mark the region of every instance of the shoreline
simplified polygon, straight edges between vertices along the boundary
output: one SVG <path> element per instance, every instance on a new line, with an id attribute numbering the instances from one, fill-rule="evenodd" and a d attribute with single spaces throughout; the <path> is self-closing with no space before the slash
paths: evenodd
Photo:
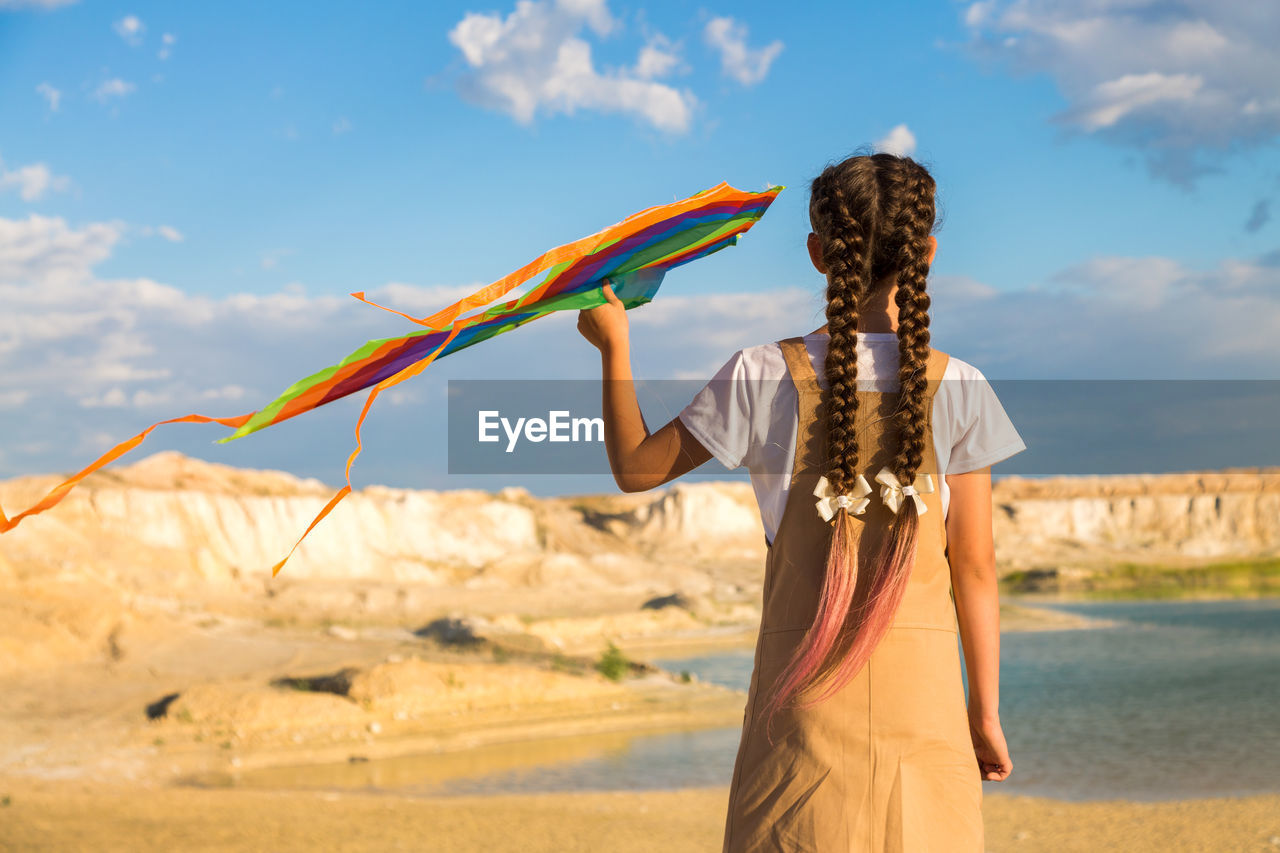
<path id="1" fill-rule="evenodd" d="M 14 725 L 8 738 L 0 738 L 0 776 L 152 779 L 209 778 L 230 774 L 474 751 L 502 743 L 545 758 L 569 739 L 614 734 L 622 736 L 740 727 L 746 692 L 698 680 L 682 681 L 680 668 L 659 669 L 649 661 L 737 651 L 751 653 L 759 626 L 721 626 L 695 631 L 617 638 L 620 650 L 648 672 L 613 683 L 586 668 L 585 677 L 557 673 L 553 662 L 533 660 L 500 662 L 483 654 L 457 654 L 371 631 L 338 637 L 319 631 L 269 629 L 229 623 L 151 644 L 147 653 L 102 665 L 90 661 L 4 680 L 10 697 L 36 717 L 5 715 Z M 297 678 L 330 677 L 352 665 L 371 686 L 364 694 L 336 695 L 323 689 L 281 689 L 275 682 L 290 671 Z M 1099 619 L 1018 606 L 1008 631 L 1098 628 Z M 67 694 L 56 685 L 73 682 L 86 694 L 104 696 L 81 706 L 74 721 L 50 722 Z M 153 720 L 141 714 L 145 706 L 175 696 Z M 192 670 L 194 660 L 222 661 L 221 672 Z"/>

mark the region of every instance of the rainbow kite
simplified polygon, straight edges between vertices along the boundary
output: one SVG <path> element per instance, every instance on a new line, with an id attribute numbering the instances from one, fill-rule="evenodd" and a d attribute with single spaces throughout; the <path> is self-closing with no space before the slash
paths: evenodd
<path id="1" fill-rule="evenodd" d="M 668 270 L 733 245 L 764 213 L 783 187 L 774 187 L 759 193 L 742 192 L 723 183 L 683 200 L 646 209 L 595 234 L 548 251 L 520 269 L 428 317 L 420 319 L 386 308 L 425 328 L 397 337 L 370 341 L 333 366 L 295 383 L 272 402 L 256 412 L 225 418 L 191 415 L 158 422 L 116 447 L 55 488 L 33 506 L 10 519 L 0 509 L 0 534 L 14 528 L 22 519 L 54 507 L 80 480 L 135 448 L 158 426 L 178 422 L 217 423 L 235 430 L 219 442 L 231 441 L 372 386 L 355 427 L 356 447 L 347 460 L 345 485 L 324 507 L 285 558 L 272 567 L 274 577 L 308 534 L 351 491 L 350 470 L 361 449 L 360 429 L 378 393 L 421 373 L 431 362 L 556 311 L 587 309 L 606 303 L 602 288 L 606 280 L 627 309 L 650 302 Z M 470 314 L 465 313 L 487 306 L 544 271 L 547 277 L 519 297 Z M 378 308 L 360 292 L 351 295 Z"/>

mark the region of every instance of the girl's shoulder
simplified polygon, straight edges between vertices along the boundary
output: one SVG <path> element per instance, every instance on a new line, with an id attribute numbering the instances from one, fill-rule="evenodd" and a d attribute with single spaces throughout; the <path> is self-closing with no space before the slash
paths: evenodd
<path id="1" fill-rule="evenodd" d="M 984 374 L 975 366 L 953 355 L 948 354 L 948 362 L 943 376 L 944 380 L 951 380 L 986 381 Z"/>
<path id="2" fill-rule="evenodd" d="M 731 358 L 743 378 L 752 379 L 777 379 L 787 375 L 787 367 L 779 341 L 775 341 L 741 349 Z"/>
<path id="3" fill-rule="evenodd" d="M 972 364 L 953 355 L 948 354 L 948 360 L 941 382 L 935 395 L 935 405 L 944 411 L 974 413 L 990 395 L 990 385 L 981 370 Z"/>
<path id="4" fill-rule="evenodd" d="M 992 386 L 980 369 L 951 355 L 934 401 L 934 432 L 942 431 L 941 442 L 943 447 L 951 447 L 943 466 L 948 473 L 963 473 L 992 465 L 1026 449 L 1026 445 L 1012 423 Z"/>

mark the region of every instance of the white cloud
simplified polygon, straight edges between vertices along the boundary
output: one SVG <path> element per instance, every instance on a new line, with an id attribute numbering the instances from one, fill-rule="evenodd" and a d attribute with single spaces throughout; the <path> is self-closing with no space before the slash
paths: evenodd
<path id="1" fill-rule="evenodd" d="M 340 135 L 349 132 L 352 128 L 351 122 L 345 117 L 341 117 L 332 124 L 332 132 L 336 135 Z"/>
<path id="2" fill-rule="evenodd" d="M 136 88 L 135 84 L 118 78 L 113 78 L 102 82 L 94 92 L 94 98 L 105 104 L 110 98 L 122 98 L 132 93 Z"/>
<path id="3" fill-rule="evenodd" d="M 995 0 L 980 0 L 980 2 L 973 2 L 967 7 L 964 18 L 966 25 L 970 27 L 978 27 L 985 23 L 995 5 Z"/>
<path id="4" fill-rule="evenodd" d="M 556 0 L 556 5 L 567 13 L 587 20 L 592 29 L 600 35 L 607 35 L 615 29 L 616 23 L 607 8 L 607 0 Z"/>
<path id="5" fill-rule="evenodd" d="M 643 353 L 636 348 L 636 361 L 647 365 L 651 376 L 661 376 L 664 370 L 674 379 L 708 379 L 738 349 L 797 334 L 796 326 L 805 326 L 804 333 L 822 325 L 822 288 L 816 285 L 810 290 L 792 287 L 749 293 L 723 293 L 684 297 L 675 292 L 659 296 L 655 301 L 629 313 L 629 321 L 637 332 L 632 348 L 650 346 L 653 353 Z M 677 359 L 661 354 L 665 348 L 683 346 Z"/>
<path id="6" fill-rule="evenodd" d="M 78 401 L 81 406 L 87 408 L 110 407 L 122 407 L 128 405 L 128 397 L 124 391 L 117 386 L 99 395 L 91 395 L 83 397 Z"/>
<path id="7" fill-rule="evenodd" d="M 145 27 L 142 21 L 136 15 L 128 15 L 113 23 L 113 30 L 127 43 L 133 46 L 141 44 Z"/>
<path id="8" fill-rule="evenodd" d="M 265 251 L 260 255 L 260 265 L 262 269 L 267 270 L 277 269 L 282 259 L 294 253 L 294 249 L 284 248 L 278 248 Z"/>
<path id="9" fill-rule="evenodd" d="M 170 405 L 172 400 L 171 396 L 166 393 L 155 393 L 142 389 L 138 389 L 132 396 L 131 401 L 133 406 L 140 409 L 145 408 L 152 408 L 163 405 Z"/>
<path id="10" fill-rule="evenodd" d="M 407 325 L 401 318 L 362 306 L 347 296 L 310 296 L 298 284 L 268 294 L 235 294 L 220 299 L 195 295 L 147 278 L 99 278 L 92 268 L 107 259 L 125 228 L 118 223 L 93 223 L 77 229 L 58 219 L 33 216 L 21 221 L 0 217 L 0 349 L 0 394 L 10 404 L 24 395 L 54 389 L 77 407 L 113 408 L 196 405 L 203 401 L 233 401 L 280 390 L 299 377 L 287 373 L 331 364 L 361 341 Z M 461 295 L 458 289 L 431 289 L 399 284 L 371 291 L 370 299 L 397 305 L 420 303 L 427 314 Z M 307 350 L 314 362 L 303 367 L 295 362 L 280 370 L 254 361 L 282 347 Z M 251 339 L 252 358 L 243 347 Z M 247 387 L 246 380 L 268 387 Z"/>
<path id="11" fill-rule="evenodd" d="M 213 388 L 200 392 L 199 397 L 204 400 L 238 400 L 246 397 L 246 389 L 239 385 L 233 384 L 229 384 L 218 388 Z"/>
<path id="12" fill-rule="evenodd" d="M 746 26 L 730 17 L 716 17 L 707 23 L 704 32 L 705 40 L 719 52 L 724 73 L 743 85 L 753 85 L 760 82 L 766 77 L 773 62 L 783 49 L 783 42 L 775 40 L 765 47 L 752 49 L 747 46 L 748 31 Z"/>
<path id="13" fill-rule="evenodd" d="M 178 243 L 185 241 L 185 236 L 175 227 L 168 225 L 152 226 L 146 225 L 136 227 L 136 232 L 145 237 L 158 236 L 170 242 Z"/>
<path id="14" fill-rule="evenodd" d="M 459 79 L 459 93 L 472 102 L 507 113 L 524 125 L 530 123 L 538 113 L 572 115 L 579 110 L 626 113 L 637 116 L 662 131 L 681 132 L 688 130 L 697 101 L 693 94 L 654 81 L 625 68 L 602 72 L 595 67 L 589 43 L 578 36 L 584 26 L 603 36 L 615 27 L 604 0 L 520 0 L 511 14 L 469 13 L 449 32 L 449 40 L 460 50 L 471 70 Z"/>
<path id="15" fill-rule="evenodd" d="M 171 33 L 164 33 L 162 36 L 162 45 L 157 54 L 157 58 L 161 60 L 167 60 L 171 55 L 173 45 L 176 43 L 176 36 Z"/>
<path id="16" fill-rule="evenodd" d="M 1144 74 L 1130 74 L 1098 84 L 1088 96 L 1074 117 L 1085 129 L 1091 131 L 1113 126 L 1123 118 L 1145 107 L 1164 101 L 1192 101 L 1204 84 L 1201 76 L 1184 74 L 1170 75 L 1151 72 Z"/>
<path id="17" fill-rule="evenodd" d="M 637 60 L 634 70 L 635 75 L 642 79 L 653 79 L 665 76 L 671 73 L 680 66 L 680 57 L 674 45 L 665 36 L 657 35 L 648 42 L 642 49 Z"/>
<path id="18" fill-rule="evenodd" d="M 38 200 L 51 190 L 61 192 L 70 188 L 70 179 L 65 176 L 54 175 L 45 163 L 40 162 L 8 170 L 0 158 L 0 194 L 11 189 L 16 189 L 23 200 L 28 202 Z"/>
<path id="19" fill-rule="evenodd" d="M 96 223 L 77 230 L 69 227 L 63 219 L 46 217 L 33 214 L 23 220 L 0 218 L 0 288 L 7 284 L 24 282 L 49 283 L 84 278 L 93 266 L 108 257 L 124 231 L 118 223 Z"/>
<path id="20" fill-rule="evenodd" d="M 43 82 L 36 86 L 36 92 L 46 100 L 51 111 L 58 112 L 62 95 L 61 91 L 57 89 L 47 82 Z"/>
<path id="21" fill-rule="evenodd" d="M 1173 5 L 1155 0 L 987 0 L 969 5 L 963 14 L 979 53 L 1009 62 L 1017 72 L 1049 74 L 1070 105 L 1057 119 L 1065 125 L 1141 151 L 1153 173 L 1179 183 L 1188 184 L 1199 174 L 1214 169 L 1213 158 L 1238 147 L 1264 145 L 1280 137 L 1280 99 L 1274 82 L 1280 78 L 1280 15 L 1264 10 L 1253 0 L 1193 0 Z"/>
<path id="22" fill-rule="evenodd" d="M 906 124 L 899 124 L 892 128 L 887 135 L 875 143 L 875 150 L 902 156 L 909 156 L 915 152 L 917 142 L 916 137 Z"/>
<path id="23" fill-rule="evenodd" d="M 384 285 L 379 289 L 380 298 L 372 300 L 411 314 L 417 311 L 419 316 L 426 316 L 473 293 L 488 283 L 477 281 L 471 283 L 453 286 L 420 286 L 398 282 L 391 282 Z"/>
<path id="24" fill-rule="evenodd" d="M 970 354 L 990 375 L 1013 378 L 1273 378 L 1280 359 L 1280 305 L 1273 296 L 1280 288 L 1280 259 L 1224 259 L 1210 269 L 1197 269 L 1166 257 L 1098 257 L 1060 271 L 1043 284 L 1008 293 L 982 289 L 963 279 L 956 287 L 945 276 L 932 283 L 932 329 L 940 347 Z"/>

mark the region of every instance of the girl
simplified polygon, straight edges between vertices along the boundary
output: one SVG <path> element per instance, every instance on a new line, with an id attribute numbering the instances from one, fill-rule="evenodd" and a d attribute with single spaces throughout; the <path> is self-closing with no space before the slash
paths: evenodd
<path id="1" fill-rule="evenodd" d="M 761 625 L 725 824 L 724 851 L 983 851 L 982 780 L 1004 781 L 1012 768 L 998 714 L 999 628 L 991 513 L 990 466 L 1026 448 L 979 370 L 929 346 L 927 276 L 936 249 L 934 179 L 911 158 L 882 154 L 852 157 L 825 169 L 811 184 L 809 251 L 813 266 L 827 279 L 827 325 L 807 335 L 738 351 L 678 417 L 650 436 L 632 386 L 626 313 L 607 285 L 608 304 L 580 313 L 579 330 L 603 355 L 605 443 L 616 481 L 625 492 L 652 489 L 699 466 L 713 455 L 727 467 L 749 466 L 768 542 Z M 967 711 L 955 634 L 961 639 L 969 683 Z"/>

